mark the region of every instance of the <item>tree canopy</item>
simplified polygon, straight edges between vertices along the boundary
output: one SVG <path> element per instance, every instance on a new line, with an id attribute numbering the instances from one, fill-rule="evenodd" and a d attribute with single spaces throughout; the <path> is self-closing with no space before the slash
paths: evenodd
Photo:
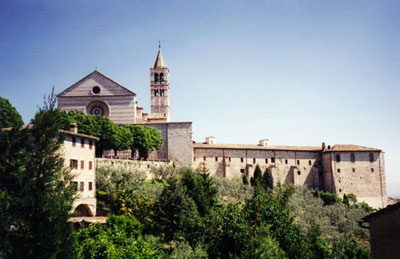
<path id="1" fill-rule="evenodd" d="M 4 128 L 13 127 L 19 128 L 24 124 L 21 116 L 18 112 L 15 107 L 12 106 L 8 99 L 1 97 L 0 98 L 0 129 Z"/>

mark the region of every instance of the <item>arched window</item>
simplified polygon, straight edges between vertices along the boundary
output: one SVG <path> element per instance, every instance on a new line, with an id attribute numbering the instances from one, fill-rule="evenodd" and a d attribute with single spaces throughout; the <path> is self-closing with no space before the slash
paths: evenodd
<path id="1" fill-rule="evenodd" d="M 159 77 L 158 73 L 155 73 L 154 76 L 154 82 L 157 84 L 159 81 Z"/>
<path id="2" fill-rule="evenodd" d="M 350 155 L 351 162 L 355 162 L 355 155 L 353 154 Z"/>
<path id="3" fill-rule="evenodd" d="M 338 153 L 336 156 L 336 162 L 340 162 L 340 155 Z"/>
<path id="4" fill-rule="evenodd" d="M 370 153 L 369 156 L 369 161 L 372 162 L 374 161 L 374 157 L 373 153 Z"/>
<path id="5" fill-rule="evenodd" d="M 163 73 L 160 73 L 160 83 L 162 84 L 164 81 L 164 77 Z"/>

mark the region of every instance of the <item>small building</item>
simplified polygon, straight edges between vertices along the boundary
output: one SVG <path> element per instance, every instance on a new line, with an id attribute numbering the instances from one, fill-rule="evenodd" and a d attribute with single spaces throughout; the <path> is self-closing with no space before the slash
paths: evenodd
<path id="1" fill-rule="evenodd" d="M 76 211 L 79 216 L 95 216 L 97 207 L 96 204 L 96 177 L 95 154 L 95 148 L 97 139 L 96 137 L 78 133 L 77 124 L 71 124 L 70 131 L 60 130 L 60 132 L 66 136 L 62 147 L 62 151 L 65 162 L 65 166 L 70 167 L 74 176 L 74 177 L 70 184 L 74 184 L 79 192 L 79 195 L 73 204 L 73 210 Z"/>
<path id="2" fill-rule="evenodd" d="M 365 228 L 364 223 L 368 223 L 369 225 L 370 236 L 371 250 L 371 254 L 373 259 L 381 259 L 400 258 L 399 254 L 400 240 L 400 201 L 399 203 L 392 205 L 378 211 L 367 216 L 362 219 L 361 226 Z"/>

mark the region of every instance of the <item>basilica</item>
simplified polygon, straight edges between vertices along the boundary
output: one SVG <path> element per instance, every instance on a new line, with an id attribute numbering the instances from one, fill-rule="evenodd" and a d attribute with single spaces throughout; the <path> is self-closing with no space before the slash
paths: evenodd
<path id="1" fill-rule="evenodd" d="M 350 144 L 343 144 L 329 145 L 323 143 L 319 146 L 288 146 L 270 145 L 269 139 L 261 139 L 259 143 L 246 145 L 232 144 L 218 144 L 214 137 L 207 137 L 204 142 L 197 143 L 192 140 L 192 122 L 170 122 L 170 72 L 159 48 L 154 64 L 150 69 L 150 81 L 149 86 L 151 102 L 151 113 L 145 113 L 143 107 L 138 106 L 137 96 L 134 92 L 96 70 L 63 91 L 57 95 L 59 108 L 68 111 L 76 110 L 98 116 L 107 116 L 115 123 L 119 125 L 130 124 L 140 124 L 154 127 L 159 130 L 164 140 L 163 146 L 150 154 L 149 159 L 173 161 L 178 164 L 196 168 L 205 167 L 209 169 L 211 173 L 227 178 L 240 177 L 245 174 L 250 178 L 253 174 L 257 164 L 263 170 L 270 168 L 276 182 L 289 182 L 315 189 L 321 189 L 335 194 L 339 197 L 351 193 L 355 194 L 359 201 L 364 201 L 376 208 L 381 208 L 387 206 L 387 201 L 384 159 L 384 152 L 379 149 Z"/>

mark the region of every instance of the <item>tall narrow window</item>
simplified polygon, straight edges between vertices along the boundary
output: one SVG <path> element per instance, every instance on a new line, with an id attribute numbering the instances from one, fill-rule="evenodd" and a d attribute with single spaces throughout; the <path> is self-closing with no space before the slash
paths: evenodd
<path id="1" fill-rule="evenodd" d="M 92 170 L 92 161 L 89 161 L 89 170 Z"/>
<path id="2" fill-rule="evenodd" d="M 256 162 L 256 158 L 253 158 L 253 164 L 257 163 Z"/>
<path id="3" fill-rule="evenodd" d="M 355 162 L 355 155 L 353 154 L 350 155 L 351 162 Z"/>
<path id="4" fill-rule="evenodd" d="M 159 91 L 160 90 L 156 89 L 154 91 L 154 96 L 158 96 L 159 95 Z"/>
<path id="5" fill-rule="evenodd" d="M 70 168 L 73 169 L 77 169 L 78 167 L 78 161 L 73 159 L 70 159 Z"/>
<path id="6" fill-rule="evenodd" d="M 85 143 L 85 139 L 83 138 L 81 138 L 81 147 L 84 148 Z"/>
<path id="7" fill-rule="evenodd" d="M 164 89 L 161 89 L 160 92 L 160 96 L 164 96 Z"/>
<path id="8" fill-rule="evenodd" d="M 71 181 L 71 185 L 73 186 L 73 190 L 77 191 L 78 189 L 78 182 L 74 181 Z"/>
<path id="9" fill-rule="evenodd" d="M 340 162 L 340 155 L 338 153 L 336 156 L 336 162 Z"/>
<path id="10" fill-rule="evenodd" d="M 297 165 L 300 165 L 300 160 L 297 160 Z"/>
<path id="11" fill-rule="evenodd" d="M 275 163 L 275 157 L 271 157 L 271 162 L 274 163 Z"/>
<path id="12" fill-rule="evenodd" d="M 81 169 L 84 169 L 84 160 L 81 160 Z"/>
<path id="13" fill-rule="evenodd" d="M 241 158 L 241 162 L 244 162 L 244 158 L 242 156 Z"/>
<path id="14" fill-rule="evenodd" d="M 203 156 L 203 161 L 206 161 L 206 156 Z"/>
<path id="15" fill-rule="evenodd" d="M 91 191 L 93 186 L 92 187 L 92 182 L 89 182 L 89 186 L 88 187 L 89 191 Z"/>
<path id="16" fill-rule="evenodd" d="M 84 190 L 84 183 L 82 180 L 80 183 L 80 191 L 83 192 Z"/>
<path id="17" fill-rule="evenodd" d="M 154 81 L 156 85 L 159 81 L 159 77 L 158 73 L 155 73 L 154 76 Z"/>
<path id="18" fill-rule="evenodd" d="M 76 145 L 76 137 L 72 137 L 72 146 L 75 147 Z"/>
<path id="19" fill-rule="evenodd" d="M 215 157 L 215 161 L 218 161 L 218 157 Z"/>
<path id="20" fill-rule="evenodd" d="M 93 143 L 93 141 L 91 140 L 89 140 L 89 149 L 92 149 Z"/>
<path id="21" fill-rule="evenodd" d="M 285 160 L 285 164 L 288 164 L 288 160 L 286 158 Z"/>
<path id="22" fill-rule="evenodd" d="M 310 159 L 309 161 L 309 165 L 312 165 L 312 161 Z"/>
<path id="23" fill-rule="evenodd" d="M 163 73 L 160 73 L 160 83 L 162 84 L 164 81 L 164 77 Z"/>
<path id="24" fill-rule="evenodd" d="M 268 163 L 268 159 L 266 157 L 265 162 L 266 163 Z"/>
<path id="25" fill-rule="evenodd" d="M 369 156 L 369 161 L 372 162 L 374 161 L 374 157 L 373 153 L 370 153 Z"/>

